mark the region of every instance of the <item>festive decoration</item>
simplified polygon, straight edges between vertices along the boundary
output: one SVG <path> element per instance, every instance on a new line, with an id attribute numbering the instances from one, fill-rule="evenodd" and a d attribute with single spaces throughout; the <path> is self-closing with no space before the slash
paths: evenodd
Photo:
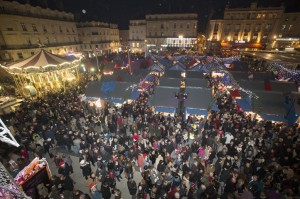
<path id="1" fill-rule="evenodd" d="M 27 197 L 20 187 L 16 184 L 14 180 L 8 173 L 8 172 L 1 162 L 0 163 L 0 198 L 6 199 L 7 198 L 29 199 L 31 197 Z"/>
<path id="2" fill-rule="evenodd" d="M 267 66 L 267 69 L 272 72 L 276 75 L 277 75 L 277 80 L 280 81 L 287 81 L 300 82 L 300 70 L 296 70 L 288 69 L 281 65 L 276 63 L 272 63 Z"/>
<path id="3" fill-rule="evenodd" d="M 32 97 L 40 93 L 45 93 L 49 91 L 58 91 L 62 88 L 65 88 L 66 81 L 71 82 L 78 77 L 78 67 L 80 63 L 82 56 L 78 58 L 70 59 L 55 55 L 41 48 L 41 51 L 34 55 L 24 60 L 10 65 L 4 66 L 0 65 L 2 67 L 9 73 L 11 74 L 15 82 L 16 86 L 18 92 L 26 97 Z"/>
<path id="4" fill-rule="evenodd" d="M 8 129 L 1 119 L 0 120 L 0 141 L 10 144 L 16 147 L 19 147 L 20 146 Z"/>

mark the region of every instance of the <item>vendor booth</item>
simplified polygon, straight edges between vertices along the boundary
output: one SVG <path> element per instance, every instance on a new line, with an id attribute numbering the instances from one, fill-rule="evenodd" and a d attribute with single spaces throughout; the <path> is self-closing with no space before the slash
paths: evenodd
<path id="1" fill-rule="evenodd" d="M 30 164 L 17 174 L 18 175 L 14 178 L 16 182 L 23 190 L 26 194 L 26 195 L 32 197 L 30 198 L 35 199 L 41 198 L 43 197 L 42 193 L 40 190 L 43 186 L 45 189 L 45 185 L 50 183 L 51 175 L 51 174 L 48 163 L 45 158 L 41 159 L 37 158 L 35 158 Z"/>
<path id="2" fill-rule="evenodd" d="M 171 114 L 175 114 L 176 110 L 178 106 L 178 100 L 175 96 L 175 95 L 178 91 L 178 88 L 173 87 L 157 86 L 155 90 L 154 96 L 153 99 L 153 104 L 155 112 L 158 113 L 158 112 L 166 114 L 166 115 Z"/>
<path id="3" fill-rule="evenodd" d="M 211 104 L 213 99 L 212 98 L 212 90 L 208 88 L 194 87 L 186 87 L 186 92 L 188 95 L 187 99 L 185 101 L 185 114 L 186 118 L 190 115 L 195 115 L 200 118 L 203 118 L 207 116 L 208 115 L 208 111 L 207 110 Z"/>
<path id="4" fill-rule="evenodd" d="M 176 112 L 176 108 L 174 107 L 167 107 L 159 106 L 155 106 L 154 111 L 156 113 L 160 113 L 164 115 L 165 116 L 169 116 L 167 115 L 174 116 Z"/>

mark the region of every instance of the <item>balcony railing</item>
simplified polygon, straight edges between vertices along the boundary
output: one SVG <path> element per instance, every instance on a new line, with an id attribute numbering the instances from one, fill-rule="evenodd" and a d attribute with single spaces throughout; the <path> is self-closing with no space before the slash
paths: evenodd
<path id="1" fill-rule="evenodd" d="M 40 14 L 33 13 L 27 12 L 16 11 L 8 10 L 0 10 L 0 14 L 16 15 L 21 16 L 37 18 L 49 19 L 52 20 L 67 21 L 74 22 L 74 21 L 73 17 L 72 19 L 68 17 L 64 16 L 48 16 Z"/>
<path id="2" fill-rule="evenodd" d="M 66 46 L 75 45 L 79 45 L 83 42 L 66 42 L 64 43 L 49 43 L 41 45 L 41 46 L 37 44 L 27 45 L 14 45 L 4 46 L 0 46 L 0 50 L 7 50 L 24 49 L 32 49 L 42 47 L 53 47 Z"/>

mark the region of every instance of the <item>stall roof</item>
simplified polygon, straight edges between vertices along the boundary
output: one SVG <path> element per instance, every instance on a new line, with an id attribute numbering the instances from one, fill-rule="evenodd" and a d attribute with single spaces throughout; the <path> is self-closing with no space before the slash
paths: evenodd
<path id="1" fill-rule="evenodd" d="M 295 104 L 295 110 L 296 114 L 300 115 L 300 92 L 291 92 L 293 97 L 295 101 L 295 102 L 294 106 Z M 299 105 L 298 103 L 299 101 Z"/>
<path id="2" fill-rule="evenodd" d="M 101 88 L 106 84 L 110 82 L 106 82 L 94 81 L 95 82 L 90 82 L 87 86 L 87 88 L 85 94 L 88 97 L 110 98 L 121 98 L 125 100 L 130 98 L 132 89 L 129 87 L 133 84 L 126 82 L 114 82 L 114 85 L 108 93 L 107 93 Z"/>
<path id="3" fill-rule="evenodd" d="M 174 88 L 176 87 L 157 86 L 155 90 L 154 99 L 154 106 L 171 107 L 178 107 L 178 100 L 179 99 L 175 98 L 175 94 L 178 93 L 179 89 L 178 87 Z"/>
<path id="4" fill-rule="evenodd" d="M 212 102 L 212 90 L 208 88 L 204 88 L 198 87 L 197 88 L 193 87 L 186 87 L 186 93 L 188 94 L 188 98 L 185 101 L 185 106 L 189 108 L 207 109 Z"/>
<path id="5" fill-rule="evenodd" d="M 260 114 L 266 114 L 281 115 L 281 116 L 285 115 L 284 108 L 284 94 L 283 96 L 282 92 L 268 91 L 269 92 L 264 91 L 260 91 L 254 90 L 256 91 L 252 91 L 259 97 L 258 99 L 254 99 L 253 106 L 254 112 L 256 112 Z"/>
<path id="6" fill-rule="evenodd" d="M 245 89 L 252 90 L 250 91 L 257 90 L 265 90 L 265 85 L 263 81 L 252 81 L 244 80 L 240 80 L 239 83 L 240 86 Z"/>
<path id="7" fill-rule="evenodd" d="M 208 82 L 207 79 L 199 78 L 186 78 L 186 86 L 191 87 L 204 87 L 204 88 L 208 86 Z"/>
<path id="8" fill-rule="evenodd" d="M 177 89 L 180 85 L 180 78 L 170 78 L 162 77 L 161 79 L 160 77 L 159 83 L 160 81 L 160 86 L 176 87 Z"/>
<path id="9" fill-rule="evenodd" d="M 203 78 L 203 73 L 198 71 L 192 71 L 188 70 L 187 72 L 186 70 L 186 77 L 189 78 Z"/>
<path id="10" fill-rule="evenodd" d="M 270 81 L 271 89 L 272 91 L 285 92 L 290 92 L 297 91 L 297 87 L 296 87 L 295 83 L 290 82 L 276 81 Z"/>
<path id="11" fill-rule="evenodd" d="M 165 77 L 174 78 L 180 78 L 181 76 L 181 72 L 183 71 L 171 70 L 166 70 L 164 75 Z"/>

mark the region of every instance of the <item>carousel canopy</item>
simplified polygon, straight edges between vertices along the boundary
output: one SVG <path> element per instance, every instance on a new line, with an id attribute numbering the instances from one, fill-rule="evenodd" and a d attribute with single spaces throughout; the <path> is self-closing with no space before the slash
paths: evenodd
<path id="1" fill-rule="evenodd" d="M 5 68 L 9 70 L 12 69 L 19 69 L 21 70 L 45 68 L 51 66 L 56 66 L 60 65 L 69 64 L 75 61 L 77 61 L 80 59 L 75 59 L 71 60 L 57 55 L 55 55 L 43 49 L 41 49 L 40 52 L 26 59 L 16 63 L 14 63 L 4 67 Z"/>

